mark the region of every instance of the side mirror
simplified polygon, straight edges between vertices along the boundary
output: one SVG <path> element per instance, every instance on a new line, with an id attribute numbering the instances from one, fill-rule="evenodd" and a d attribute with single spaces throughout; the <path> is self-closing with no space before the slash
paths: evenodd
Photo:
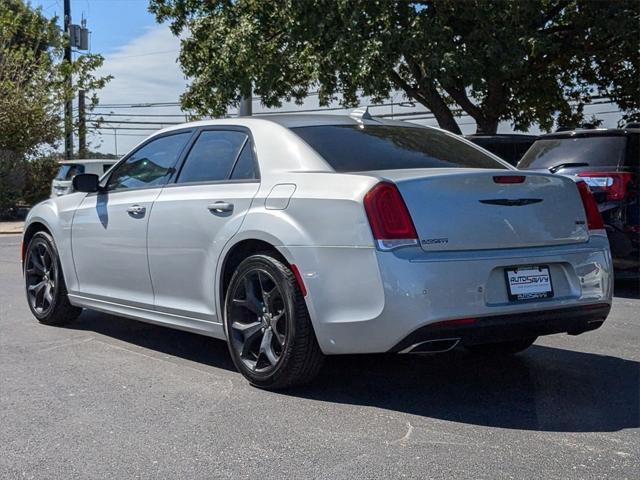
<path id="1" fill-rule="evenodd" d="M 73 190 L 77 192 L 84 192 L 91 193 L 99 191 L 99 179 L 98 175 L 94 174 L 79 174 L 74 177 L 72 181 Z"/>

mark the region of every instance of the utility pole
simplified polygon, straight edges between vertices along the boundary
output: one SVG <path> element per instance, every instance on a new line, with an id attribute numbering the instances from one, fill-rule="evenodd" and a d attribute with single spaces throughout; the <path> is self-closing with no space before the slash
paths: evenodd
<path id="1" fill-rule="evenodd" d="M 65 103 L 64 112 L 65 155 L 68 160 L 73 158 L 73 134 L 72 89 L 72 75 L 70 69 L 66 81 L 69 97 Z M 71 0 L 64 0 L 64 30 L 67 40 L 64 50 L 64 59 L 70 67 L 72 62 L 71 27 Z"/>
<path id="2" fill-rule="evenodd" d="M 239 115 L 242 116 L 251 116 L 252 114 L 252 99 L 250 94 L 248 97 L 242 97 L 240 101 L 239 108 Z"/>
<path id="3" fill-rule="evenodd" d="M 252 85 L 250 84 L 249 92 L 244 96 L 240 99 L 239 108 L 239 116 L 252 116 Z"/>
<path id="4" fill-rule="evenodd" d="M 78 125 L 78 158 L 82 159 L 86 158 L 87 154 L 86 147 L 86 120 L 85 97 L 85 90 L 81 89 L 78 92 L 78 118 L 79 116 Z"/>

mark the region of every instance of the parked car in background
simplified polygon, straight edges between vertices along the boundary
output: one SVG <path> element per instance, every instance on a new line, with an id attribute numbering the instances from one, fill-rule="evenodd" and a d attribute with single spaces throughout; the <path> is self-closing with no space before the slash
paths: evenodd
<path id="1" fill-rule="evenodd" d="M 115 159 L 78 159 L 80 160 L 61 161 L 59 169 L 56 176 L 52 182 L 51 191 L 51 197 L 55 197 L 67 194 L 72 192 L 72 181 L 75 176 L 79 174 L 89 173 L 101 176 L 118 161 Z"/>
<path id="2" fill-rule="evenodd" d="M 531 171 L 541 171 L 580 177 L 588 184 L 594 195 L 603 218 L 611 247 L 614 263 L 616 278 L 640 278 L 640 203 L 639 194 L 640 128 L 627 128 L 625 129 L 599 129 L 566 131 L 541 136 L 526 153 L 518 165 L 519 169 Z"/>
<path id="3" fill-rule="evenodd" d="M 32 209 L 25 225 L 23 257 L 25 290 L 31 312 L 41 323 L 62 325 L 73 320 L 85 307 L 227 340 L 234 364 L 251 383 L 265 388 L 280 388 L 309 381 L 318 372 L 324 355 L 391 352 L 402 353 L 435 353 L 462 346 L 477 354 L 508 355 L 528 348 L 541 334 L 566 333 L 576 335 L 600 327 L 609 313 L 612 299 L 612 267 L 608 243 L 597 208 L 586 183 L 547 172 L 521 172 L 459 136 L 435 128 L 376 119 L 355 116 L 291 115 L 210 120 L 176 126 L 156 133 L 129 153 L 101 179 L 88 173 L 74 177 L 75 193 L 43 202 Z"/>
<path id="4" fill-rule="evenodd" d="M 538 137 L 534 135 L 514 134 L 496 134 L 494 135 L 470 135 L 466 136 L 467 139 L 498 156 L 512 165 L 515 166 L 529 148 Z"/>

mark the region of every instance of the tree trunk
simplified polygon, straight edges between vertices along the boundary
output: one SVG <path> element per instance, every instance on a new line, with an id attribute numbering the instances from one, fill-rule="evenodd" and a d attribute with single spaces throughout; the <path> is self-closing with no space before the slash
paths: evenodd
<path id="1" fill-rule="evenodd" d="M 396 71 L 392 69 L 390 75 L 396 86 L 404 91 L 408 97 L 415 100 L 427 108 L 434 116 L 440 127 L 453 133 L 460 135 L 461 131 L 455 120 L 454 116 L 447 104 L 437 90 L 436 86 L 431 82 L 424 82 L 418 87 L 413 86 L 400 76 Z"/>
<path id="2" fill-rule="evenodd" d="M 476 134 L 495 135 L 497 131 L 499 121 L 496 119 L 490 119 L 484 118 L 479 120 L 476 119 L 477 127 Z"/>

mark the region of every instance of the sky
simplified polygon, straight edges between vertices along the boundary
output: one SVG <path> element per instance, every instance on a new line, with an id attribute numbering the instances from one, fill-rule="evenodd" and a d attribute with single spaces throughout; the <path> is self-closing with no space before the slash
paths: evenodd
<path id="1" fill-rule="evenodd" d="M 167 24 L 158 24 L 153 15 L 148 12 L 148 0 L 71 0 L 72 22 L 78 25 L 84 17 L 90 32 L 90 52 L 102 55 L 106 60 L 97 75 L 111 75 L 115 78 L 99 93 L 100 105 L 96 110 L 108 121 L 102 124 L 100 131 L 92 130 L 88 137 L 89 146 L 92 150 L 123 155 L 155 130 L 174 122 L 180 122 L 186 119 L 178 104 L 180 95 L 188 84 L 176 60 L 180 49 L 180 41 L 171 33 Z M 41 7 L 46 17 L 63 16 L 63 0 L 29 0 L 34 7 Z M 378 107 L 372 110 L 375 114 L 392 113 L 425 112 L 421 105 L 413 107 L 396 105 L 395 107 Z M 302 107 L 291 104 L 283 106 L 282 110 L 297 110 L 303 108 L 318 108 L 317 99 L 309 96 Z M 475 124 L 469 117 L 458 120 L 464 134 L 475 133 Z M 614 127 L 620 115 L 616 112 L 600 116 L 607 127 Z M 584 109 L 588 116 L 593 111 L 616 111 L 613 105 L 597 105 Z M 173 103 L 168 106 L 125 108 L 121 104 L 146 104 L 150 103 Z M 512 129 L 507 122 L 499 125 L 499 133 L 511 133 Z M 388 102 L 401 102 L 405 99 L 401 93 L 396 93 Z M 264 110 L 256 99 L 253 107 L 255 114 Z M 415 122 L 430 125 L 438 125 L 434 120 L 424 119 Z M 121 121 L 154 123 L 125 124 Z M 347 109 L 330 113 L 347 113 Z M 536 128 L 529 133 L 541 133 Z"/>

